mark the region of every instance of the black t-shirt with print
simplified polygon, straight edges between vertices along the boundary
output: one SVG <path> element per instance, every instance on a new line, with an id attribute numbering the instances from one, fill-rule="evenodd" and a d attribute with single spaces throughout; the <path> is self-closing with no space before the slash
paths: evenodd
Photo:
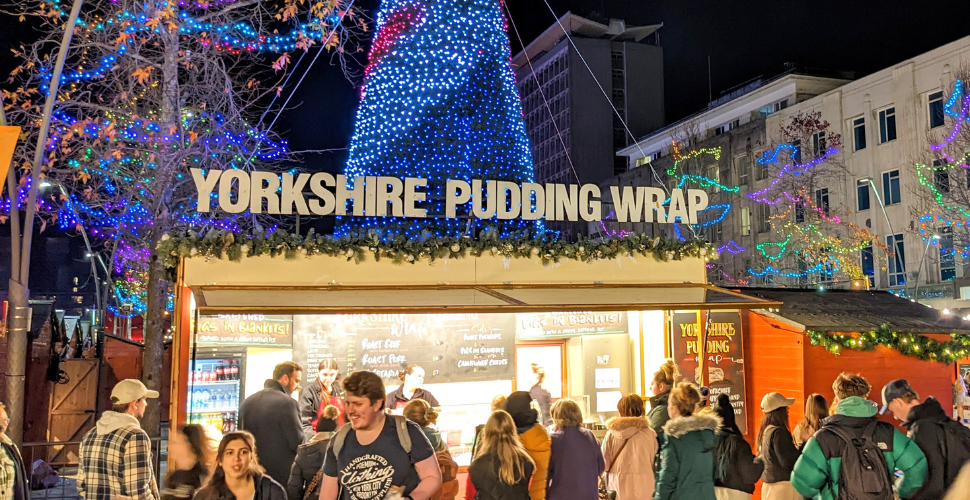
<path id="1" fill-rule="evenodd" d="M 383 429 L 375 441 L 367 446 L 359 444 L 354 430 L 349 430 L 339 456 L 335 458 L 333 448 L 334 440 L 331 440 L 323 466 L 324 475 L 336 477 L 343 493 L 342 500 L 383 500 L 392 486 L 405 486 L 404 494 L 410 494 L 421 481 L 413 465 L 434 456 L 434 450 L 421 428 L 413 422 L 407 420 L 407 427 L 412 443 L 410 455 L 402 447 L 392 418 L 386 417 Z"/>

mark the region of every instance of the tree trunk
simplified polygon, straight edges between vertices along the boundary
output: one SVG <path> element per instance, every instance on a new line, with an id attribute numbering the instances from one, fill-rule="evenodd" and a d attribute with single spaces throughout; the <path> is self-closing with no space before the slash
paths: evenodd
<path id="1" fill-rule="evenodd" d="M 143 363 L 143 381 L 148 388 L 154 390 L 160 390 L 163 383 L 165 320 L 165 314 L 169 293 L 169 284 L 166 279 L 163 257 L 157 255 L 154 246 L 158 238 L 153 238 L 151 245 L 152 254 L 149 259 L 149 268 L 147 290 L 146 311 L 143 317 L 144 346 Z M 161 421 L 162 417 L 158 400 L 149 400 L 148 406 L 141 423 L 144 430 L 152 437 L 160 437 Z"/>
<path id="2" fill-rule="evenodd" d="M 29 290 L 21 283 L 10 279 L 9 284 L 9 302 L 7 336 L 8 348 L 7 358 L 6 389 L 7 394 L 6 399 L 7 410 L 10 420 L 6 435 L 18 444 L 22 442 L 23 428 L 26 359 L 27 355 L 27 329 L 29 313 Z"/>

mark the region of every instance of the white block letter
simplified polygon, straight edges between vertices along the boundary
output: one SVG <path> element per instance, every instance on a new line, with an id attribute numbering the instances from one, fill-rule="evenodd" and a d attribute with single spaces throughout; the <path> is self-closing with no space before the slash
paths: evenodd
<path id="1" fill-rule="evenodd" d="M 209 213 L 211 208 L 211 195 L 223 171 L 217 170 L 210 170 L 209 175 L 204 177 L 202 169 L 192 168 L 191 171 L 198 194 L 197 211 L 203 213 Z"/>

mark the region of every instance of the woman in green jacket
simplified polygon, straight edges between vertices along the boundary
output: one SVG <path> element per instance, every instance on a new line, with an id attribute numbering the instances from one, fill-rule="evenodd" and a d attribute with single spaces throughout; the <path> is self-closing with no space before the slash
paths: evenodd
<path id="1" fill-rule="evenodd" d="M 691 383 L 683 382 L 673 388 L 670 393 L 667 408 L 670 418 L 663 428 L 664 434 L 661 451 L 662 466 L 657 479 L 657 485 L 654 500 L 703 500 L 715 498 L 714 483 L 714 457 L 713 452 L 716 442 L 716 434 L 720 426 L 720 418 L 715 414 L 694 414 L 701 398 L 697 389 Z"/>
<path id="2" fill-rule="evenodd" d="M 670 418 L 667 411 L 668 399 L 670 392 L 679 376 L 678 369 L 673 360 L 667 359 L 660 367 L 653 377 L 650 388 L 653 395 L 650 399 L 651 408 L 647 415 L 650 426 L 659 436 L 662 432 L 663 427 Z"/>

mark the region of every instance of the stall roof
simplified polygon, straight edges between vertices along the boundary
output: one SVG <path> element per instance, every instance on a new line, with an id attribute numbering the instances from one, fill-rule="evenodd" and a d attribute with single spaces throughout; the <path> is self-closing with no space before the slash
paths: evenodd
<path id="1" fill-rule="evenodd" d="M 885 291 L 832 290 L 742 287 L 734 290 L 763 299 L 782 303 L 778 316 L 803 326 L 808 330 L 821 331 L 854 332 L 870 331 L 885 325 L 895 331 L 914 333 L 970 333 L 970 322 L 897 296 Z"/>
<path id="2" fill-rule="evenodd" d="M 480 285 L 398 286 L 257 286 L 203 285 L 191 287 L 200 314 L 238 314 L 256 311 L 266 314 L 342 314 L 376 312 L 389 313 L 508 312 L 583 311 L 773 308 L 780 304 L 772 300 L 756 298 L 704 284 L 678 283 L 672 284 Z"/>

